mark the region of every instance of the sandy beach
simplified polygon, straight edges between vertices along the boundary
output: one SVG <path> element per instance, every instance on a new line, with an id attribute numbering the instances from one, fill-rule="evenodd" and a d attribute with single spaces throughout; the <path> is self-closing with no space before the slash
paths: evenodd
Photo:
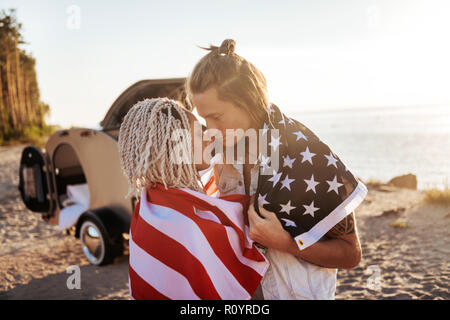
<path id="1" fill-rule="evenodd" d="M 339 270 L 336 299 L 449 299 L 450 271 L 450 245 L 448 241 L 450 232 L 450 207 L 425 204 L 422 200 L 423 191 L 404 189 L 387 186 L 376 187 L 369 185 L 369 193 L 363 203 L 356 210 L 357 226 L 363 250 L 363 257 L 359 266 L 351 270 Z M 90 265 L 82 252 L 79 241 L 42 220 L 40 215 L 27 210 L 21 200 L 17 189 L 19 161 L 24 146 L 0 147 L 0 299 L 128 299 L 128 256 L 122 256 L 111 265 L 100 267 Z M 70 275 L 66 271 L 70 265 L 79 265 L 81 272 L 81 290 L 67 288 L 66 281 Z"/>

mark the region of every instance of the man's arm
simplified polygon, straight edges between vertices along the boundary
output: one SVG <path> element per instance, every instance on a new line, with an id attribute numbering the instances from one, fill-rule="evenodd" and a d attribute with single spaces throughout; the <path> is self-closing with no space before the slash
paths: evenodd
<path id="1" fill-rule="evenodd" d="M 266 247 L 285 251 L 313 264 L 328 268 L 335 268 L 348 269 L 356 267 L 359 263 L 361 259 L 361 250 L 356 228 L 356 224 L 354 212 L 348 215 L 325 234 L 323 241 L 318 241 L 306 249 L 300 250 L 295 241 L 287 231 L 282 226 L 276 215 L 260 206 L 259 208 L 262 218 L 257 214 L 252 204 L 248 211 L 248 215 L 250 227 L 249 235 L 251 239 Z M 249 203 L 253 203 L 253 199 Z"/>
<path id="2" fill-rule="evenodd" d="M 348 215 L 337 224 L 324 235 L 328 238 L 339 238 L 346 235 L 352 234 L 356 235 L 355 228 L 355 223 L 354 212 L 352 212 L 352 213 Z M 354 238 L 353 236 L 352 239 Z M 358 239 L 353 239 L 356 240 Z"/>
<path id="3" fill-rule="evenodd" d="M 326 234 L 323 241 L 319 241 L 304 250 L 300 250 L 294 240 L 292 241 L 289 247 L 288 252 L 309 262 L 323 267 L 349 269 L 356 267 L 359 263 L 362 256 L 359 238 L 357 232 L 354 211 L 343 219 L 331 229 Z"/>

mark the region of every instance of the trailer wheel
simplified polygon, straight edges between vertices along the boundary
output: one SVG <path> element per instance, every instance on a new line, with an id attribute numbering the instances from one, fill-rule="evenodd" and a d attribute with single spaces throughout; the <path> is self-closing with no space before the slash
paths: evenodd
<path id="1" fill-rule="evenodd" d="M 123 244 L 120 239 L 112 238 L 107 234 L 105 226 L 100 222 L 90 217 L 84 219 L 81 225 L 80 232 L 80 239 L 84 253 L 92 265 L 103 265 L 111 263 L 116 256 L 122 254 Z"/>

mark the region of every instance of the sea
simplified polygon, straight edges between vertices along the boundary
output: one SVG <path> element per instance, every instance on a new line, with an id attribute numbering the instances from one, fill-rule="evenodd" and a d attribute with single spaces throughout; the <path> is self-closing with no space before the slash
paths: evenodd
<path id="1" fill-rule="evenodd" d="M 387 182 L 395 176 L 411 173 L 417 176 L 419 190 L 431 188 L 444 189 L 446 185 L 450 187 L 450 105 L 428 106 L 347 108 L 326 110 L 312 110 L 291 112 L 287 114 L 301 122 L 310 129 L 337 154 L 354 175 L 365 181 L 372 180 Z"/>

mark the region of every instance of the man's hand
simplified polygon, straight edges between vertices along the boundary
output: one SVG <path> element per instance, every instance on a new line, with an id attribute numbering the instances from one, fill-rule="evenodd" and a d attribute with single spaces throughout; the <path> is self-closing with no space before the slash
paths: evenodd
<path id="1" fill-rule="evenodd" d="M 260 206 L 259 205 L 259 210 L 263 218 L 261 218 L 255 210 L 253 205 L 254 195 L 251 199 L 248 214 L 250 231 L 249 235 L 252 240 L 266 247 L 286 251 L 295 242 L 288 232 L 284 230 L 280 222 L 274 213 L 267 210 Z"/>

